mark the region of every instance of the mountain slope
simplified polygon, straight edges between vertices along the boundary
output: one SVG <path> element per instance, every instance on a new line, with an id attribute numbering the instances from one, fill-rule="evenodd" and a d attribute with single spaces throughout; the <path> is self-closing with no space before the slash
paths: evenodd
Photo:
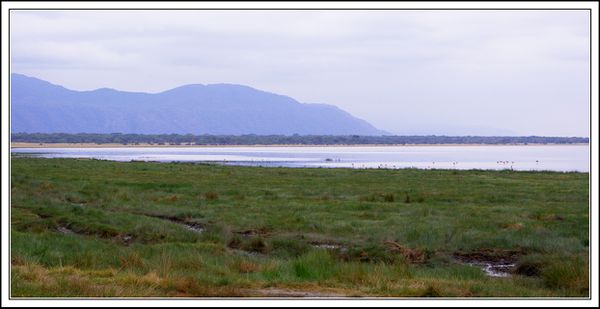
<path id="1" fill-rule="evenodd" d="M 387 133 L 375 128 L 366 121 L 358 119 L 334 106 L 323 104 L 308 104 L 300 103 L 289 97 L 261 91 L 246 86 L 227 84 L 199 85 L 186 85 L 156 94 L 127 92 L 104 88 L 92 91 L 75 91 L 35 78 L 19 74 L 11 74 L 11 132 L 111 133 L 168 134 L 172 133 L 187 134 L 297 134 L 345 135 L 349 134 L 366 135 L 381 135 Z"/>

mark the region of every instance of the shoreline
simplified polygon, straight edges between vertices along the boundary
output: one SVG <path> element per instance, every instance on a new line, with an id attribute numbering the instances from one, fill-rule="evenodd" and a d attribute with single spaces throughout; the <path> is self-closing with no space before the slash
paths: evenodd
<path id="1" fill-rule="evenodd" d="M 449 146 L 453 147 L 468 146 L 589 146 L 589 143 L 546 143 L 510 144 L 475 144 L 471 143 L 459 144 L 277 144 L 225 145 L 201 145 L 173 144 L 163 145 L 143 143 L 137 144 L 126 144 L 108 143 L 104 144 L 88 143 L 42 143 L 20 142 L 11 142 L 10 148 L 217 148 L 260 147 L 387 147 L 418 147 Z"/>

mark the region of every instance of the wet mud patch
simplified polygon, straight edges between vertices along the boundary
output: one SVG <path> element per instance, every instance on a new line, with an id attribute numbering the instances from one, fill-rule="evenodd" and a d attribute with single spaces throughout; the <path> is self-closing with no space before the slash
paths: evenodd
<path id="1" fill-rule="evenodd" d="M 249 229 L 235 232 L 235 234 L 236 234 L 242 237 L 248 238 L 260 236 L 261 237 L 265 237 L 270 235 L 270 231 L 266 228 L 259 228 L 257 229 Z"/>
<path id="2" fill-rule="evenodd" d="M 71 229 L 64 225 L 59 225 L 56 227 L 56 231 L 64 235 L 75 235 L 92 236 L 96 236 L 105 239 L 111 239 L 116 241 L 128 247 L 134 240 L 134 236 L 127 234 L 117 234 L 106 231 L 99 231 L 95 232 L 91 231 L 86 231 L 82 232 L 80 231 L 75 231 Z"/>
<path id="3" fill-rule="evenodd" d="M 540 221 L 564 221 L 565 219 L 564 217 L 556 214 L 532 214 L 528 216 L 530 217 L 528 218 Z"/>
<path id="4" fill-rule="evenodd" d="M 194 232 L 199 233 L 203 233 L 206 229 L 204 225 L 196 222 L 194 222 L 187 218 L 181 218 L 173 216 L 155 215 L 143 214 L 146 216 L 160 219 L 165 220 L 181 225 L 187 229 Z"/>
<path id="5" fill-rule="evenodd" d="M 134 236 L 125 234 L 126 235 L 118 235 L 115 237 L 114 238 L 118 241 L 122 243 L 123 245 L 128 246 L 133 242 L 133 237 Z"/>
<path id="6" fill-rule="evenodd" d="M 52 216 L 42 213 L 36 213 L 37 216 L 42 219 L 46 219 L 51 217 Z"/>
<path id="7" fill-rule="evenodd" d="M 266 255 L 262 253 L 253 251 L 248 251 L 240 249 L 230 248 L 231 252 L 237 255 L 245 256 L 250 257 L 266 257 Z"/>
<path id="8" fill-rule="evenodd" d="M 198 233 L 203 233 L 205 230 L 204 226 L 198 223 L 180 222 L 179 224 L 183 225 L 185 228 L 191 231 Z"/>
<path id="9" fill-rule="evenodd" d="M 525 252 L 518 250 L 483 249 L 478 251 L 468 252 L 454 252 L 453 257 L 460 263 L 478 267 L 482 269 L 488 277 L 510 277 L 516 270 L 516 264 L 519 259 Z"/>
<path id="10" fill-rule="evenodd" d="M 256 237 L 249 239 L 235 237 L 228 242 L 228 247 L 235 253 L 248 256 L 258 256 L 266 254 L 272 249 L 261 237 Z"/>

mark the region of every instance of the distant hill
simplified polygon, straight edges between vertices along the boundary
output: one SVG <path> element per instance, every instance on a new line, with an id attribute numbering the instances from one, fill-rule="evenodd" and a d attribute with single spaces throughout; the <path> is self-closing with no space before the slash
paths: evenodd
<path id="1" fill-rule="evenodd" d="M 291 135 L 295 134 L 344 135 L 350 134 L 367 135 L 383 135 L 388 133 L 377 129 L 367 122 L 354 117 L 348 113 L 332 105 L 301 103 L 289 97 L 258 90 L 247 86 L 228 84 L 216 84 L 206 85 L 196 84 L 183 86 L 156 94 L 127 92 L 104 88 L 91 91 L 75 91 L 35 78 L 19 74 L 11 74 L 11 132 L 70 133 L 115 133 L 160 134 L 257 134 L 261 135 L 274 134 Z"/>

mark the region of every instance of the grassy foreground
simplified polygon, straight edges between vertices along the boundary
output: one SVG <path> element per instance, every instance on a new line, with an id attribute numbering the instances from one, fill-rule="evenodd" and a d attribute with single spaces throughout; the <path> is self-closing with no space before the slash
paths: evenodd
<path id="1" fill-rule="evenodd" d="M 11 164 L 11 296 L 187 296 L 251 296 L 274 297 L 319 296 L 372 296 L 391 297 L 447 296 L 542 297 L 572 296 L 587 297 L 589 293 L 588 173 L 490 171 L 306 169 L 242 167 L 176 163 L 124 163 L 90 160 L 13 158 Z M 515 263 L 510 277 L 489 277 L 481 269 L 466 262 L 483 260 Z"/>

